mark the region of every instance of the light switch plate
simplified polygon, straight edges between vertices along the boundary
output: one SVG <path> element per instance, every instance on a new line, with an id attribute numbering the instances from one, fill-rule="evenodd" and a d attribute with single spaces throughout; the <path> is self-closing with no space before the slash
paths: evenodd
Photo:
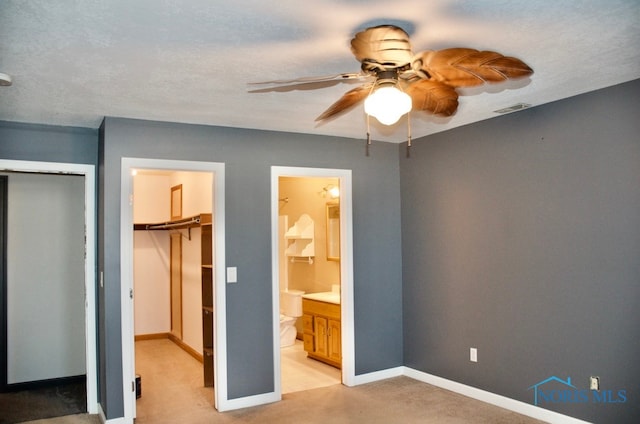
<path id="1" fill-rule="evenodd" d="M 477 348 L 470 348 L 470 361 L 472 362 L 476 362 L 478 361 L 477 356 Z"/>
<path id="2" fill-rule="evenodd" d="M 236 283 L 237 281 L 237 268 L 235 267 L 227 267 L 227 271 L 226 269 L 227 275 L 227 283 Z"/>

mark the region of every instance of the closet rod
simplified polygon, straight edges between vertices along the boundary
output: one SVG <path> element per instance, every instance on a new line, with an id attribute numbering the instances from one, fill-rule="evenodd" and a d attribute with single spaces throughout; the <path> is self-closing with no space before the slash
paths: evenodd
<path id="1" fill-rule="evenodd" d="M 160 224 L 146 225 L 146 230 L 164 229 L 168 229 L 178 227 L 182 227 L 194 224 L 200 224 L 200 217 L 193 217 L 188 219 L 174 222 Z"/>

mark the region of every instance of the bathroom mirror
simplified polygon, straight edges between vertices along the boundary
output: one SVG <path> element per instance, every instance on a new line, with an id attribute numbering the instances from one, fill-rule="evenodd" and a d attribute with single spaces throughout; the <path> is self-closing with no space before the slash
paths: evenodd
<path id="1" fill-rule="evenodd" d="M 326 204 L 326 252 L 328 261 L 340 261 L 340 207 L 338 202 L 330 202 Z"/>

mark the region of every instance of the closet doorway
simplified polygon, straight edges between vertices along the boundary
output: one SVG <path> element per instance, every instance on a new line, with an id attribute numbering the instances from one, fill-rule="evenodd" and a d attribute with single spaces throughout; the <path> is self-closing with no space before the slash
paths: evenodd
<path id="1" fill-rule="evenodd" d="M 218 289 L 224 262 L 223 194 L 219 191 L 224 183 L 224 168 L 222 164 L 194 162 L 135 159 L 124 158 L 122 169 L 122 196 L 132 200 L 123 204 L 121 222 L 122 230 L 123 388 L 124 392 L 129 393 L 132 382 L 139 381 L 140 419 L 154 419 L 150 414 L 162 410 L 164 399 L 176 400 L 171 383 L 152 385 L 157 377 L 167 373 L 168 368 L 155 372 L 152 364 L 138 367 L 146 370 L 147 378 L 136 366 L 136 343 L 142 343 L 140 359 L 165 361 L 169 368 L 173 360 L 166 355 L 185 358 L 189 365 L 180 364 L 175 367 L 193 371 L 193 364 L 199 365 L 195 375 L 189 374 L 186 384 L 194 390 L 209 390 L 204 394 L 215 407 L 225 391 L 217 389 L 227 377 L 224 372 L 217 373 L 218 365 L 224 357 L 226 346 L 219 344 L 221 333 L 217 332 L 218 338 L 214 340 L 214 326 L 223 326 L 225 321 L 218 318 L 224 311 L 224 288 Z M 131 396 L 125 396 L 125 420 L 134 419 L 137 414 L 135 391 Z M 188 406 L 190 397 L 185 397 L 184 406 Z M 160 343 L 157 348 L 146 345 Z M 159 357 L 160 352 L 167 352 L 163 357 Z M 160 403 L 150 407 L 149 402 Z M 213 294 L 221 294 L 221 300 Z"/>
<path id="2" fill-rule="evenodd" d="M 180 397 L 184 406 L 201 404 L 203 395 L 213 406 L 213 371 L 212 300 L 213 282 L 211 273 L 212 255 L 212 230 L 211 215 L 213 203 L 213 174 L 209 172 L 140 169 L 136 170 L 133 180 L 134 256 L 134 326 L 136 359 L 135 368 L 136 376 L 142 381 L 146 380 L 144 394 L 137 399 L 136 417 L 144 421 L 155 421 L 172 413 L 173 402 Z"/>
<path id="3" fill-rule="evenodd" d="M 308 389 L 308 380 L 315 379 L 317 387 L 334 383 L 354 386 L 353 265 L 351 171 L 338 169 L 272 167 L 271 178 L 272 234 L 272 278 L 274 325 L 274 377 L 276 398 L 281 398 L 282 393 Z M 281 322 L 289 321 L 281 303 L 281 297 L 290 299 L 298 291 L 304 291 L 302 302 L 307 303 L 307 295 L 327 294 L 332 298 L 325 309 L 316 317 L 308 310 L 299 311 L 296 326 L 296 341 L 294 345 L 288 345 L 286 334 L 289 330 Z M 305 376 L 294 377 L 300 373 L 309 375 L 305 382 Z"/>
<path id="4" fill-rule="evenodd" d="M 0 160 L 0 173 L 5 175 L 2 212 L 4 225 L 2 232 L 3 246 L 1 271 L 3 278 L 0 312 L 3 342 L 1 384 L 3 391 L 37 388 L 60 382 L 66 384 L 78 378 L 85 386 L 86 412 L 98 414 L 95 321 L 96 317 L 95 290 L 95 178 L 94 165 Z"/>

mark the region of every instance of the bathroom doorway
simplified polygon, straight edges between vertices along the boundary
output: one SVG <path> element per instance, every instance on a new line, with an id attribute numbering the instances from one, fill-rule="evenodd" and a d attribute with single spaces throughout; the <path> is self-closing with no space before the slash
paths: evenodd
<path id="1" fill-rule="evenodd" d="M 353 289 L 351 215 L 351 174 L 349 170 L 272 167 L 273 294 L 274 298 L 274 378 L 277 395 L 340 383 L 350 386 L 353 379 Z M 318 305 L 323 310 L 315 314 L 314 305 Z"/>
<path id="2" fill-rule="evenodd" d="M 198 384 L 197 390 L 202 390 L 208 384 L 212 406 L 218 409 L 224 408 L 226 400 L 226 327 L 224 297 L 224 164 L 204 162 L 122 158 L 121 212 L 122 312 L 123 385 L 124 393 L 129 393 L 132 384 L 136 379 L 136 353 L 135 336 L 149 334 L 152 341 L 155 336 L 166 335 L 169 343 L 188 356 L 202 356 L 203 364 L 195 378 Z M 179 326 L 180 332 L 171 331 L 172 323 L 171 304 L 177 300 L 171 298 L 171 257 L 175 260 L 181 257 L 182 279 L 179 283 L 178 297 L 182 296 Z M 134 266 L 136 244 L 146 250 L 142 255 L 156 256 L 159 266 L 145 268 L 152 273 L 162 273 L 161 278 L 147 277 L 148 288 L 142 288 L 136 280 L 140 266 Z M 137 191 L 134 174 L 136 170 L 156 176 L 158 191 Z M 136 416 L 136 390 L 124 399 L 124 419 L 131 423 Z M 164 304 L 164 312 L 158 317 L 159 308 L 134 306 L 139 297 L 148 303 L 161 294 L 165 297 L 159 301 Z M 142 228 L 135 221 L 133 203 L 146 209 L 143 226 L 147 224 L 161 224 Z M 144 396 L 145 379 L 141 374 L 141 399 L 148 400 L 150 396 Z M 160 197 L 163 216 L 154 218 Z M 171 248 L 176 248 L 179 243 L 180 251 L 171 255 Z M 153 287 L 163 280 L 165 288 Z M 205 326 L 204 314 L 211 318 Z M 170 242 L 180 236 L 180 243 Z M 211 284 L 204 285 L 205 275 Z"/>

